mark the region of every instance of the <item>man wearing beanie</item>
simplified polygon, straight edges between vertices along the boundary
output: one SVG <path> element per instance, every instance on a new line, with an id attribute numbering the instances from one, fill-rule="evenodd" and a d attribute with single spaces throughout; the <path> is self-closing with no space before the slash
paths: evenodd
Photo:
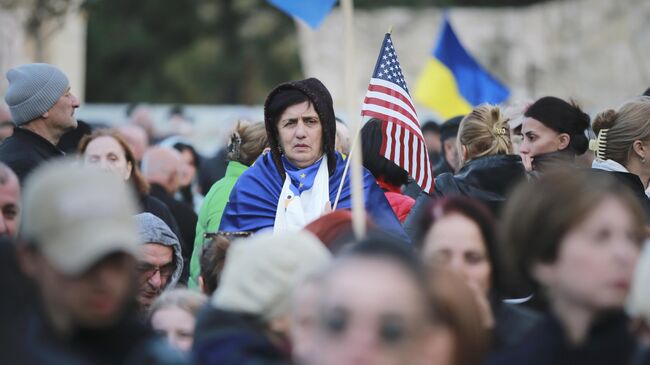
<path id="1" fill-rule="evenodd" d="M 13 121 L 16 125 L 13 136 L 0 145 L 0 161 L 4 162 L 15 172 L 22 184 L 29 173 L 42 162 L 65 154 L 56 146 L 64 132 L 77 128 L 77 122 L 74 116 L 74 111 L 79 105 L 78 99 L 71 93 L 68 79 L 62 71 L 52 65 L 41 63 L 23 65 L 10 69 L 6 75 L 9 82 L 9 86 L 5 94 L 5 100 L 10 110 Z"/>

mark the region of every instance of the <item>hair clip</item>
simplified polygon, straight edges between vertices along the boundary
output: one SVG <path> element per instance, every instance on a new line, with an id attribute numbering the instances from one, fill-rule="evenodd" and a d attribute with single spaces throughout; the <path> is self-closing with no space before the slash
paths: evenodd
<path id="1" fill-rule="evenodd" d="M 233 132 L 227 151 L 232 154 L 232 160 L 238 160 L 240 156 L 241 144 L 241 138 L 238 132 Z"/>
<path id="2" fill-rule="evenodd" d="M 496 136 L 500 136 L 507 135 L 508 133 L 507 129 L 503 127 L 495 127 L 494 126 L 493 131 Z"/>
<path id="3" fill-rule="evenodd" d="M 609 129 L 601 129 L 598 134 L 597 138 L 589 140 L 589 149 L 595 152 L 597 160 L 605 160 L 605 154 L 607 142 L 607 134 Z"/>

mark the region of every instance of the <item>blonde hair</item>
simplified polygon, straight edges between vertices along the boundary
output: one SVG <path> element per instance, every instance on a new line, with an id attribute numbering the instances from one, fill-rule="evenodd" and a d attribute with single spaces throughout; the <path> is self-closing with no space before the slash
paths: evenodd
<path id="1" fill-rule="evenodd" d="M 208 301 L 208 297 L 201 293 L 191 290 L 183 288 L 176 288 L 164 292 L 153 303 L 149 310 L 149 316 L 151 317 L 156 311 L 167 308 L 176 307 L 186 311 L 195 317 L 198 312 Z"/>
<path id="2" fill-rule="evenodd" d="M 650 97 L 644 96 L 640 96 L 626 101 L 617 111 L 609 109 L 599 113 L 594 120 L 592 127 L 597 136 L 601 130 L 607 130 L 606 139 L 600 146 L 599 151 L 605 159 L 611 159 L 623 165 L 627 165 L 633 145 L 636 140 L 646 141 L 650 139 Z"/>
<path id="3" fill-rule="evenodd" d="M 238 121 L 233 129 L 228 146 L 228 160 L 236 161 L 248 166 L 252 165 L 253 163 L 268 145 L 268 139 L 264 122 L 256 122 L 252 123 L 244 121 Z"/>
<path id="4" fill-rule="evenodd" d="M 510 138 L 508 119 L 503 117 L 498 106 L 483 104 L 473 109 L 471 113 L 464 117 L 460 124 L 458 133 L 457 142 L 459 144 L 458 152 L 462 151 L 461 145 L 467 149 L 467 159 L 461 154 L 461 164 L 473 159 L 488 156 L 512 153 L 512 144 Z"/>

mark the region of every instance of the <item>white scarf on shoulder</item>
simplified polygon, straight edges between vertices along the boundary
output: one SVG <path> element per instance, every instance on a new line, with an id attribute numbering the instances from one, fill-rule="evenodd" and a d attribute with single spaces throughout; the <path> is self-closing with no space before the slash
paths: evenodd
<path id="1" fill-rule="evenodd" d="M 595 159 L 592 163 L 592 168 L 597 169 L 608 171 L 623 172 L 630 173 L 624 166 L 619 163 L 615 161 L 610 159 L 606 160 L 601 160 Z M 646 195 L 650 198 L 650 185 L 645 191 Z"/>
<path id="2" fill-rule="evenodd" d="M 291 189 L 291 179 L 288 174 L 285 174 L 285 180 L 280 195 L 277 206 L 274 228 L 274 233 L 289 231 L 298 231 L 304 228 L 307 224 L 321 216 L 327 203 L 329 202 L 329 175 L 327 158 L 323 156 L 312 188 L 304 191 L 300 195 L 296 195 Z"/>

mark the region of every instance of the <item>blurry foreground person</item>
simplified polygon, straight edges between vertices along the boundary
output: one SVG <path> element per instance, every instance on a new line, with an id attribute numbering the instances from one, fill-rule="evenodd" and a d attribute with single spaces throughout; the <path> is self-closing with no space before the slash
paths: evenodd
<path id="1" fill-rule="evenodd" d="M 70 84 L 66 75 L 59 69 L 53 65 L 42 63 L 23 64 L 9 70 L 6 75 L 9 83 L 5 96 L 5 100 L 9 107 L 12 116 L 12 120 L 16 125 L 12 136 L 6 139 L 0 146 L 0 161 L 5 162 L 16 174 L 23 185 L 29 173 L 42 163 L 50 159 L 63 156 L 63 152 L 56 146 L 63 134 L 77 127 L 77 121 L 74 116 L 75 109 L 79 107 L 79 100 L 71 93 Z"/>
<path id="2" fill-rule="evenodd" d="M 17 235 L 20 223 L 21 193 L 20 183 L 14 172 L 5 164 L 0 162 L 0 236 L 4 236 L 15 239 Z"/>
<path id="3" fill-rule="evenodd" d="M 426 210 L 420 222 L 421 232 L 416 243 L 420 250 L 422 259 L 429 267 L 438 271 L 442 269 L 451 271 L 464 281 L 472 291 L 474 300 L 481 309 L 481 322 L 485 331 L 490 331 L 492 336 L 491 349 L 496 350 L 514 345 L 539 322 L 540 316 L 532 311 L 513 304 L 504 303 L 505 296 L 503 260 L 498 249 L 495 235 L 496 221 L 488 209 L 477 201 L 465 197 L 455 196 L 434 201 Z"/>
<path id="4" fill-rule="evenodd" d="M 589 139 L 585 133 L 590 124 L 590 118 L 588 114 L 584 113 L 576 103 L 569 103 L 556 97 L 548 96 L 537 100 L 526 110 L 522 124 L 523 141 L 520 146 L 519 151 L 527 170 L 542 173 L 548 169 L 558 166 L 570 166 L 575 165 L 576 156 L 583 155 L 588 149 Z"/>
<path id="5" fill-rule="evenodd" d="M 151 213 L 142 213 L 135 216 L 136 223 L 141 244 L 139 251 L 137 268 L 139 289 L 137 299 L 142 310 L 148 309 L 152 303 L 165 290 L 174 288 L 180 279 L 183 269 L 183 259 L 180 244 L 177 237 L 163 221 Z"/>
<path id="6" fill-rule="evenodd" d="M 198 283 L 199 269 L 199 261 L 205 239 L 204 233 L 215 233 L 219 231 L 223 213 L 233 187 L 243 172 L 251 166 L 268 145 L 267 137 L 264 123 L 260 122 L 254 123 L 243 122 L 239 121 L 235 125 L 228 144 L 228 166 L 224 177 L 209 188 L 199 212 L 190 266 L 190 287 L 195 287 Z"/>
<path id="7" fill-rule="evenodd" d="M 149 194 L 150 186 L 140 172 L 139 165 L 135 158 L 133 153 L 129 146 L 120 134 L 112 130 L 98 130 L 83 138 L 79 144 L 79 153 L 85 164 L 99 167 L 99 168 L 113 173 L 132 186 L 138 198 L 139 206 L 138 212 L 148 212 L 153 214 L 160 218 L 171 228 L 174 233 L 178 233 L 179 229 L 177 224 L 168 207 L 162 202 Z"/>
<path id="8" fill-rule="evenodd" d="M 430 308 L 424 285 L 424 274 L 417 258 L 408 248 L 401 245 L 374 240 L 360 243 L 352 247 L 350 251 L 336 259 L 323 275 L 318 296 L 317 319 L 313 349 L 308 352 L 307 364 L 330 365 L 375 364 L 389 365 L 421 364 L 427 357 L 428 335 L 431 325 Z"/>
<path id="9" fill-rule="evenodd" d="M 132 218 L 135 208 L 132 193 L 115 176 L 102 171 L 63 161 L 47 164 L 34 172 L 26 184 L 23 217 L 28 224 L 21 227 L 18 250 L 21 267 L 35 284 L 40 301 L 40 309 L 31 319 L 27 333 L 21 344 L 28 348 L 38 364 L 58 363 L 63 364 L 174 364 L 178 357 L 153 336 L 152 332 L 138 320 L 134 310 L 135 270 L 139 240 Z"/>
<path id="10" fill-rule="evenodd" d="M 632 193 L 620 187 L 616 180 L 608 176 L 594 177 L 593 173 L 575 171 L 544 174 L 540 179 L 521 186 L 514 192 L 505 210 L 503 218 L 503 242 L 507 252 L 511 253 L 511 263 L 520 270 L 513 277 L 520 273 L 538 285 L 548 302 L 548 316 L 515 346 L 494 356 L 490 364 L 630 364 L 640 344 L 630 330 L 630 322 L 623 310 L 630 288 L 644 234 L 642 209 Z M 647 356 L 636 363 L 647 364 L 650 360 Z"/>
<path id="11" fill-rule="evenodd" d="M 150 309 L 151 324 L 154 330 L 165 337 L 170 344 L 175 347 L 184 352 L 189 352 L 192 346 L 197 312 L 206 304 L 208 299 L 205 295 L 186 289 L 174 289 L 164 293 L 157 299 L 154 302 Z"/>
<path id="12" fill-rule="evenodd" d="M 475 291 L 470 288 L 464 278 L 455 273 L 444 268 L 437 268 L 430 271 L 427 287 L 433 313 L 432 337 L 426 350 L 428 354 L 425 364 L 436 365 L 479 365 L 484 360 L 490 345 L 490 338 L 488 330 L 484 325 L 484 315 L 483 310 L 475 299 Z"/>
<path id="13" fill-rule="evenodd" d="M 286 233 L 272 235 L 269 231 L 248 239 L 234 241 L 229 249 L 223 273 L 217 290 L 211 298 L 210 307 L 199 315 L 192 352 L 193 364 L 228 365 L 269 364 L 289 364 L 291 356 L 290 351 L 290 322 L 289 317 L 291 293 L 298 284 L 312 273 L 319 271 L 330 261 L 331 256 L 323 244 L 310 234 L 302 232 Z"/>
<path id="14" fill-rule="evenodd" d="M 628 312 L 634 320 L 634 327 L 636 334 L 646 349 L 650 348 L 650 245 L 647 240 L 639 261 L 633 281 L 630 295 L 627 306 Z"/>
<path id="15" fill-rule="evenodd" d="M 614 177 L 621 183 L 632 190 L 643 207 L 646 214 L 646 220 L 650 223 L 650 199 L 646 192 L 650 187 L 650 97 L 644 96 L 628 100 L 617 111 L 610 109 L 599 113 L 594 120 L 593 129 L 598 138 L 590 144 L 596 155 L 596 159 L 591 166 L 595 169 L 606 171 Z"/>

